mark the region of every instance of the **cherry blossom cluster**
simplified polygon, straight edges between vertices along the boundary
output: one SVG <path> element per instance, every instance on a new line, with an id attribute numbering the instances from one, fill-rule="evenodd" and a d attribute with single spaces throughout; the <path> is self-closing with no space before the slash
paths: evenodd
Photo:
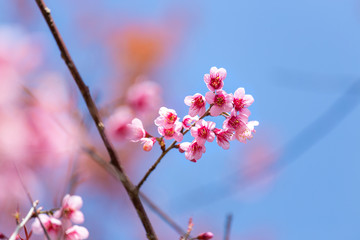
<path id="1" fill-rule="evenodd" d="M 73 223 L 80 224 L 84 222 L 84 216 L 80 209 L 83 203 L 81 197 L 76 195 L 70 196 L 68 193 L 63 199 L 62 203 L 62 207 L 58 210 L 52 215 L 43 214 L 39 214 L 39 218 L 35 219 L 32 225 L 32 229 L 35 234 L 44 234 L 43 228 L 40 223 L 41 222 L 51 239 L 79 240 L 87 239 L 89 235 L 88 230 L 84 227 L 76 225 L 73 225 Z"/>
<path id="2" fill-rule="evenodd" d="M 153 145 L 157 142 L 163 147 L 163 139 L 168 140 L 172 139 L 181 144 L 176 145 L 180 152 L 185 153 L 186 159 L 195 162 L 202 157 L 206 150 L 205 143 L 212 142 L 216 139 L 217 144 L 224 149 L 229 149 L 230 141 L 237 140 L 244 143 L 252 138 L 255 132 L 255 126 L 259 125 L 259 121 L 248 121 L 250 114 L 248 107 L 254 102 L 254 98 L 250 95 L 246 94 L 244 88 L 239 88 L 233 93 L 228 93 L 223 89 L 224 83 L 227 73 L 224 68 L 211 67 L 210 74 L 204 74 L 204 81 L 210 91 L 204 95 L 197 93 L 192 96 L 186 96 L 184 102 L 189 108 L 189 113 L 181 121 L 175 110 L 161 107 L 159 111 L 159 115 L 154 122 L 161 137 L 154 137 L 146 132 L 140 119 L 134 118 L 127 128 L 131 129 L 130 140 L 134 142 L 140 141 L 143 145 L 144 150 L 148 151 L 152 149 Z M 203 120 L 208 116 L 215 117 L 222 116 L 225 118 L 221 128 L 216 128 L 216 122 Z M 180 143 L 183 139 L 183 135 L 190 131 L 192 137 L 194 138 L 192 142 L 184 142 Z"/>

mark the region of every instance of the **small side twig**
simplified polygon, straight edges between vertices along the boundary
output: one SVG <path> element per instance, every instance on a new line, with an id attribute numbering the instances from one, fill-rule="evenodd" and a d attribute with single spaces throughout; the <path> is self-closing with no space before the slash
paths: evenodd
<path id="1" fill-rule="evenodd" d="M 28 199 L 32 205 L 32 207 L 34 202 L 33 200 L 30 193 L 24 183 L 22 178 L 20 174 L 20 172 L 15 163 L 16 162 L 13 162 L 15 170 L 16 170 L 19 180 L 28 198 Z M 43 230 L 46 238 L 47 240 L 51 240 L 49 235 L 47 231 L 44 226 L 39 217 L 35 205 L 34 210 L 34 212 L 33 213 L 37 219 L 38 219 Z"/>
<path id="2" fill-rule="evenodd" d="M 174 141 L 167 149 L 162 152 L 162 153 L 156 161 L 149 169 L 139 183 L 136 188 L 139 190 L 143 184 L 147 179 L 149 175 L 153 172 L 162 159 L 170 150 L 174 148 L 177 142 L 178 141 Z"/>
<path id="3" fill-rule="evenodd" d="M 35 212 L 36 212 L 36 208 L 39 202 L 38 200 L 37 200 L 32 203 L 32 207 L 31 208 L 24 219 L 18 224 L 15 230 L 10 237 L 9 240 L 15 240 L 19 232 L 32 217 Z"/>
<path id="4" fill-rule="evenodd" d="M 233 216 L 234 215 L 230 214 L 226 217 L 225 229 L 224 238 L 224 240 L 230 240 L 230 234 L 231 226 L 233 218 Z"/>

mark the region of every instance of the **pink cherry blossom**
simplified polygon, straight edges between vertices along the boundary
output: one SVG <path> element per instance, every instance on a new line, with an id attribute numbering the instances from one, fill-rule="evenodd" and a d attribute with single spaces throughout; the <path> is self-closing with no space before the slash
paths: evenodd
<path id="1" fill-rule="evenodd" d="M 185 97 L 184 101 L 186 105 L 190 106 L 189 113 L 190 116 L 193 117 L 197 115 L 201 116 L 205 113 L 206 109 L 206 104 L 204 96 L 198 93 L 194 94 L 196 95 Z"/>
<path id="2" fill-rule="evenodd" d="M 61 217 L 64 219 L 70 220 L 74 223 L 83 223 L 84 221 L 84 217 L 83 213 L 79 210 L 82 206 L 83 202 L 81 197 L 76 195 L 70 196 L 68 193 L 63 199 L 61 209 L 57 211 L 54 213 L 54 217 L 60 218 Z"/>
<path id="3" fill-rule="evenodd" d="M 48 215 L 44 214 L 40 214 L 38 217 L 40 218 L 36 218 L 32 225 L 32 231 L 36 234 L 43 234 L 43 229 L 40 223 L 40 222 L 40 220 L 43 225 L 48 234 L 54 239 L 57 239 L 62 230 L 62 224 L 60 220 L 54 217 L 49 217 Z"/>
<path id="4" fill-rule="evenodd" d="M 137 83 L 130 87 L 127 91 L 127 101 L 132 108 L 136 111 L 136 113 L 142 116 L 155 110 L 158 108 L 161 102 L 161 98 L 160 96 L 161 90 L 160 86 L 156 83 L 148 80 L 138 79 L 142 82 Z"/>
<path id="5" fill-rule="evenodd" d="M 216 67 L 212 67 L 210 70 L 210 74 L 205 74 L 204 76 L 204 80 L 207 86 L 210 91 L 220 90 L 222 89 L 224 85 L 223 81 L 226 77 L 227 74 L 225 69 L 223 68 L 217 69 Z"/>
<path id="6" fill-rule="evenodd" d="M 244 108 L 246 108 L 250 106 L 254 101 L 254 97 L 253 99 L 252 95 L 245 95 L 245 91 L 244 88 L 239 88 L 235 91 L 234 95 L 233 104 L 236 111 L 240 111 Z"/>
<path id="7" fill-rule="evenodd" d="M 76 225 L 74 225 L 65 231 L 65 240 L 81 240 L 86 239 L 89 237 L 89 233 L 87 229 L 84 227 Z"/>
<path id="8" fill-rule="evenodd" d="M 146 132 L 144 128 L 141 120 L 137 118 L 134 118 L 131 123 L 132 124 L 128 124 L 128 127 L 130 131 L 129 135 L 129 139 L 133 142 L 137 142 L 139 141 L 146 136 Z"/>
<path id="9" fill-rule="evenodd" d="M 111 115 L 106 123 L 107 128 L 105 128 L 112 139 L 116 141 L 123 141 L 127 139 L 131 133 L 131 131 L 128 125 L 129 124 L 130 124 L 133 117 L 133 115 L 130 109 L 131 108 L 125 107 L 127 106 L 122 106 L 117 109 L 113 115 Z"/>
<path id="10" fill-rule="evenodd" d="M 174 125 L 178 118 L 176 111 L 172 109 L 169 109 L 165 107 L 161 107 L 159 111 L 160 116 L 155 119 L 155 125 L 159 127 L 161 126 L 165 128 L 170 128 Z"/>
<path id="11" fill-rule="evenodd" d="M 182 141 L 183 137 L 183 134 L 181 133 L 182 127 L 182 123 L 178 121 L 174 124 L 174 125 L 169 128 L 164 128 L 166 127 L 160 126 L 158 127 L 158 131 L 160 135 L 164 136 L 164 138 L 168 140 L 170 139 L 174 139 L 179 142 Z"/>
<path id="12" fill-rule="evenodd" d="M 148 151 L 152 150 L 152 148 L 156 141 L 156 138 L 152 137 L 153 138 L 143 138 L 141 139 L 141 143 L 143 143 L 143 149 L 144 151 Z"/>
<path id="13" fill-rule="evenodd" d="M 206 141 L 212 142 L 215 138 L 215 134 L 213 131 L 213 130 L 215 127 L 215 123 L 210 121 L 206 122 L 206 121 L 202 119 L 198 121 L 195 126 L 191 128 L 191 135 L 195 138 L 196 142 L 200 145 L 204 145 Z"/>
<path id="14" fill-rule="evenodd" d="M 259 125 L 259 122 L 257 121 L 250 121 L 245 125 L 241 127 L 241 128 L 236 131 L 233 137 L 234 138 L 241 142 L 246 143 L 246 140 L 251 140 L 253 137 L 252 133 L 254 133 L 256 132 L 255 127 Z"/>
<path id="15" fill-rule="evenodd" d="M 203 153 L 207 152 L 206 151 L 206 149 L 204 145 L 200 145 L 195 141 L 191 142 L 193 143 L 187 142 L 181 143 L 179 147 L 179 150 L 183 152 L 185 152 L 185 158 L 193 162 L 195 162 L 201 158 Z"/>
<path id="16" fill-rule="evenodd" d="M 234 131 L 236 131 L 247 124 L 248 120 L 248 115 L 242 113 L 238 113 L 233 109 L 230 116 L 226 118 L 226 119 L 223 124 L 223 128 L 227 130 L 228 129 Z"/>
<path id="17" fill-rule="evenodd" d="M 198 121 L 199 119 L 199 117 L 197 116 L 191 117 L 190 115 L 186 115 L 183 119 L 182 123 L 184 128 L 186 129 L 190 129 L 192 125 Z"/>
<path id="18" fill-rule="evenodd" d="M 207 240 L 212 239 L 214 235 L 212 235 L 214 234 L 210 232 L 206 232 L 204 233 L 203 233 L 197 236 L 195 239 L 203 240 Z"/>
<path id="19" fill-rule="evenodd" d="M 217 144 L 225 150 L 229 149 L 230 145 L 229 141 L 233 139 L 232 138 L 233 132 L 231 130 L 227 130 L 215 128 L 214 131 L 216 138 Z"/>
<path id="20" fill-rule="evenodd" d="M 211 92 L 207 92 L 205 96 L 206 100 L 209 104 L 213 104 L 212 108 L 210 110 L 210 115 L 213 116 L 217 116 L 221 114 L 223 112 L 230 112 L 233 107 L 233 98 L 232 94 L 228 94 L 224 91 L 223 90 L 219 90 L 215 93 Z"/>

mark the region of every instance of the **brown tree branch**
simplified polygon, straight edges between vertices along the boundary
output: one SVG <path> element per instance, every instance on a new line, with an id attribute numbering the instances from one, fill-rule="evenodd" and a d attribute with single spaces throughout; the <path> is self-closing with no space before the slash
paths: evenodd
<path id="1" fill-rule="evenodd" d="M 84 82 L 77 69 L 58 30 L 54 21 L 51 15 L 50 10 L 45 4 L 43 0 L 35 0 L 61 52 L 61 56 L 63 59 L 74 79 L 80 91 L 90 113 L 96 125 L 98 131 L 106 148 L 110 158 L 110 162 L 117 170 L 119 174 L 120 181 L 121 181 L 131 201 L 134 206 L 141 221 L 145 229 L 146 233 L 148 239 L 153 240 L 157 240 L 157 237 L 149 219 L 143 206 L 138 195 L 137 190 L 127 176 L 124 171 L 119 161 L 116 153 L 112 145 L 108 139 L 105 133 L 104 129 L 104 125 L 100 117 L 99 112 L 90 94 L 89 88 Z"/>

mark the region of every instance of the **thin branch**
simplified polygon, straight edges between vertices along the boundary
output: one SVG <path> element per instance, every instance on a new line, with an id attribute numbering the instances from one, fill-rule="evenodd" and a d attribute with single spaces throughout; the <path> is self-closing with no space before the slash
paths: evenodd
<path id="1" fill-rule="evenodd" d="M 139 192 L 140 197 L 141 197 L 150 209 L 154 212 L 166 223 L 172 228 L 180 235 L 182 235 L 186 234 L 186 231 L 182 229 L 183 228 L 179 225 L 173 220 L 163 211 L 144 194 L 145 193 Z"/>
<path id="2" fill-rule="evenodd" d="M 36 213 L 36 208 L 39 202 L 38 200 L 37 200 L 32 203 L 32 206 L 25 218 L 18 224 L 15 230 L 10 237 L 9 240 L 15 240 L 19 232 L 32 217 L 34 213 L 35 211 Z"/>
<path id="3" fill-rule="evenodd" d="M 232 214 L 229 214 L 226 219 L 225 227 L 224 240 L 230 240 L 230 233 L 232 221 L 233 217 Z"/>
<path id="4" fill-rule="evenodd" d="M 78 87 L 86 104 L 91 116 L 95 123 L 98 131 L 110 157 L 110 163 L 117 169 L 119 178 L 127 192 L 128 195 L 141 221 L 146 232 L 147 238 L 151 240 L 157 240 L 157 237 L 151 223 L 141 202 L 136 189 L 125 173 L 119 161 L 116 153 L 113 147 L 105 133 L 104 125 L 100 117 L 99 112 L 91 96 L 88 86 L 85 84 L 76 67 L 58 30 L 56 25 L 51 15 L 50 10 L 45 4 L 43 0 L 35 0 L 51 32 L 56 42 L 61 53 L 61 57 L 62 57 Z"/>
<path id="5" fill-rule="evenodd" d="M 13 163 L 14 167 L 17 173 L 18 177 L 23 189 L 25 192 L 28 198 L 28 199 L 32 205 L 32 207 L 34 202 L 33 200 L 30 193 L 24 183 L 22 178 L 20 174 L 20 172 L 15 163 L 14 161 Z M 36 208 L 34 209 L 34 213 L 35 217 L 39 220 L 40 225 L 42 228 L 45 236 L 47 240 L 51 240 L 49 235 L 45 227 L 41 221 L 37 213 Z"/>
<path id="6" fill-rule="evenodd" d="M 143 184 L 147 179 L 149 175 L 153 172 L 162 159 L 170 150 L 174 148 L 177 142 L 178 141 L 174 141 L 166 150 L 162 152 L 162 153 L 157 160 L 150 168 L 146 173 L 144 177 L 143 177 L 139 183 L 136 188 L 139 190 Z"/>

